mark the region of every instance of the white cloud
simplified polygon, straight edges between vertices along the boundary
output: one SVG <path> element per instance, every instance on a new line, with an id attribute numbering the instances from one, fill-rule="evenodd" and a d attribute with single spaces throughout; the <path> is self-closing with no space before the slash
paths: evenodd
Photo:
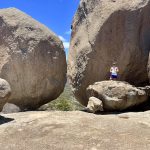
<path id="1" fill-rule="evenodd" d="M 63 37 L 59 35 L 58 37 L 59 37 L 62 42 L 66 42 L 66 39 Z"/>
<path id="2" fill-rule="evenodd" d="M 64 48 L 67 49 L 69 48 L 70 43 L 68 42 L 63 42 Z"/>
<path id="3" fill-rule="evenodd" d="M 65 34 L 70 35 L 72 31 L 71 28 L 70 30 L 65 32 Z"/>
<path id="4" fill-rule="evenodd" d="M 64 37 L 59 35 L 60 36 L 58 36 L 63 43 L 65 49 L 68 49 L 70 44 Z"/>

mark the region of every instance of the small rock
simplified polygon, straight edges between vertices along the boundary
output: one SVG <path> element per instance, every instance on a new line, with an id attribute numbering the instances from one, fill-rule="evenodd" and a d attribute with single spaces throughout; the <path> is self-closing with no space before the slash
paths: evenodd
<path id="1" fill-rule="evenodd" d="M 121 118 L 125 119 L 129 119 L 129 116 L 125 114 L 119 114 L 118 117 Z"/>
<path id="2" fill-rule="evenodd" d="M 3 107 L 8 100 L 9 96 L 10 98 L 11 93 L 11 89 L 9 83 L 5 80 L 0 78 L 0 111 L 1 111 Z"/>
<path id="3" fill-rule="evenodd" d="M 140 124 L 146 127 L 150 127 L 150 123 L 142 121 L 139 121 Z"/>
<path id="4" fill-rule="evenodd" d="M 12 113 L 16 113 L 21 111 L 19 107 L 14 104 L 8 103 L 6 103 L 3 108 L 2 111 L 2 113 L 7 114 Z"/>
<path id="5" fill-rule="evenodd" d="M 103 111 L 103 106 L 102 101 L 95 97 L 90 97 L 89 100 L 87 107 L 88 111 L 94 113 L 98 111 Z"/>

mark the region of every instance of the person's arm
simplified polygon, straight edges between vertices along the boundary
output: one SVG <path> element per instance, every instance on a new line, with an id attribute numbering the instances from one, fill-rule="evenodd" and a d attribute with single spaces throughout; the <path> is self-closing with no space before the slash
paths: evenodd
<path id="1" fill-rule="evenodd" d="M 116 72 L 119 72 L 119 70 L 117 66 L 116 68 Z"/>
<path id="2" fill-rule="evenodd" d="M 112 71 L 112 66 L 110 69 L 110 74 Z"/>

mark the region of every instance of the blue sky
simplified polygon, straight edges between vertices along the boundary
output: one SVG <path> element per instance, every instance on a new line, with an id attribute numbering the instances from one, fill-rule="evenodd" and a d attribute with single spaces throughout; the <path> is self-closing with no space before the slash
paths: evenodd
<path id="1" fill-rule="evenodd" d="M 73 17 L 76 11 L 80 0 L 0 0 L 0 8 L 4 8 L 13 7 L 17 8 L 23 11 L 34 18 L 35 19 L 44 24 L 59 36 L 63 42 L 65 47 L 66 53 L 67 54 L 68 54 L 68 50 L 70 37 L 70 28 Z"/>

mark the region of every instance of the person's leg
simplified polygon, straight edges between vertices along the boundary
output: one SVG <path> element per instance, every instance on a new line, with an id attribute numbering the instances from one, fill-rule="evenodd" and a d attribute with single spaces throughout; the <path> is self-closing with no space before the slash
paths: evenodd
<path id="1" fill-rule="evenodd" d="M 117 80 L 117 75 L 111 75 L 111 77 L 112 79 L 110 80 Z"/>
<path id="2" fill-rule="evenodd" d="M 110 74 L 110 80 L 113 80 L 113 76 L 114 75 Z"/>
<path id="3" fill-rule="evenodd" d="M 110 80 L 112 80 L 112 75 L 110 75 Z"/>
<path id="4" fill-rule="evenodd" d="M 114 78 L 115 82 L 117 79 L 117 75 L 115 75 Z"/>

